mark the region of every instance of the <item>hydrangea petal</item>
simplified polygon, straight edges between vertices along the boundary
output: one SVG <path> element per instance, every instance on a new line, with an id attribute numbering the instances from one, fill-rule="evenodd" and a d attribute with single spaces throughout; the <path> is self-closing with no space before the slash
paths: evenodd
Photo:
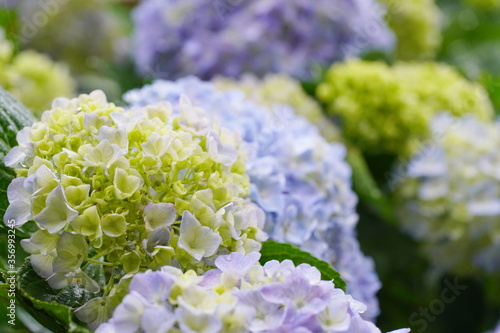
<path id="1" fill-rule="evenodd" d="M 60 184 L 55 189 L 51 191 L 46 200 L 47 206 L 38 214 L 33 218 L 36 222 L 45 228 L 51 233 L 58 232 L 78 216 L 78 211 L 71 208 L 67 202 L 63 188 Z"/>

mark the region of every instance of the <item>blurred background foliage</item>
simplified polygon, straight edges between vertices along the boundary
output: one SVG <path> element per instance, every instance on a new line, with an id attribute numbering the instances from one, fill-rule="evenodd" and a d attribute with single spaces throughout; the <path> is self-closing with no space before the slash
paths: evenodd
<path id="1" fill-rule="evenodd" d="M 373 256 L 376 263 L 376 269 L 384 285 L 378 295 L 381 303 L 381 314 L 377 321 L 381 328 L 401 327 L 408 324 L 410 315 L 428 307 L 436 299 L 440 299 L 440 293 L 445 287 L 444 280 L 453 281 L 455 276 L 441 276 L 435 284 L 426 274 L 428 263 L 420 253 L 417 244 L 409 237 L 401 234 L 399 228 L 390 224 L 374 211 L 370 202 L 362 197 L 358 209 L 360 221 L 358 227 L 360 241 L 364 252 Z M 437 4 L 441 11 L 442 43 L 436 54 L 436 61 L 445 62 L 454 66 L 469 79 L 479 81 L 487 90 L 498 115 L 500 108 L 500 1 L 476 1 L 438 0 Z M 473 276 L 460 278 L 459 283 L 468 287 L 453 303 L 446 305 L 444 312 L 433 320 L 427 320 L 428 326 L 418 325 L 413 326 L 413 332 L 472 332 L 484 332 L 492 329 L 498 321 L 500 314 L 499 289 L 500 276 Z M 367 157 L 371 173 L 379 187 L 388 195 L 389 190 L 385 187 L 391 175 L 394 156 L 379 156 Z M 488 2 L 494 5 L 480 6 Z"/>
<path id="2" fill-rule="evenodd" d="M 428 263 L 420 253 L 416 242 L 401 232 L 394 222 L 392 202 L 387 184 L 391 177 L 396 156 L 384 154 L 364 155 L 361 163 L 350 160 L 355 171 L 354 184 L 360 198 L 358 206 L 360 220 L 358 225 L 359 239 L 364 253 L 373 257 L 383 286 L 378 295 L 382 312 L 376 323 L 385 331 L 400 327 L 412 327 L 414 332 L 443 333 L 453 332 L 476 333 L 484 332 L 493 328 L 500 317 L 500 275 L 460 277 L 458 282 L 467 287 L 452 304 L 447 304 L 442 314 L 425 321 L 427 326 L 412 321 L 411 316 L 430 306 L 447 286 L 444 281 L 455 281 L 455 275 L 432 277 L 427 274 Z M 130 48 L 126 38 L 132 30 L 129 15 L 136 1 L 71 1 L 66 11 L 62 11 L 53 18 L 54 28 L 42 29 L 39 39 L 36 35 L 30 42 L 24 43 L 19 37 L 23 17 L 12 8 L 0 5 L 0 25 L 5 31 L 6 38 L 14 43 L 16 52 L 29 48 L 48 54 L 55 60 L 66 63 L 76 79 L 78 92 L 89 92 L 95 89 L 101 89 L 114 101 L 120 103 L 122 94 L 129 89 L 140 87 L 154 79 L 157 75 L 153 72 L 143 78 L 137 75 L 132 61 L 127 57 L 115 58 L 114 47 Z M 400 59 L 431 59 L 453 65 L 467 78 L 478 81 L 485 87 L 498 115 L 500 107 L 500 0 L 439 0 L 435 3 L 421 1 L 434 6 L 430 11 L 439 16 L 438 20 L 425 16 L 426 10 L 413 19 L 418 30 L 422 20 L 430 20 L 433 28 L 441 31 L 429 31 L 431 47 L 416 47 L 423 50 L 423 56 L 412 55 L 415 51 L 405 44 L 412 33 L 396 33 L 401 39 L 396 53 L 391 56 L 372 53 L 364 57 L 370 60 L 382 60 L 392 63 Z M 53 38 L 58 29 L 65 26 L 65 20 L 76 21 L 82 11 L 93 10 L 96 2 L 103 15 L 110 15 L 111 26 L 95 26 L 95 31 L 83 36 L 75 45 L 65 45 L 62 39 L 57 49 L 47 49 L 43 39 Z M 112 44 L 94 54 L 82 52 L 80 48 L 88 48 L 91 40 L 96 36 L 107 39 Z M 44 331 L 36 326 L 26 329 L 18 319 L 14 330 L 6 323 L 3 314 L 0 320 L 0 332 L 15 332 Z M 6 257 L 7 232 L 3 224 L 0 228 L 0 258 Z M 404 26 L 407 19 L 394 17 L 390 26 Z M 317 81 L 304 84 L 305 89 L 313 96 Z M 17 262 L 21 265 L 26 254 L 17 246 Z M 4 308 L 6 299 L 0 296 L 0 307 Z M 0 263 L 3 269 L 6 263 L 1 259 Z M 395 1 L 383 1 L 389 5 Z M 25 318 L 30 314 L 19 314 Z M 437 7 L 441 13 L 435 13 Z M 116 45 L 117 39 L 122 44 Z"/>

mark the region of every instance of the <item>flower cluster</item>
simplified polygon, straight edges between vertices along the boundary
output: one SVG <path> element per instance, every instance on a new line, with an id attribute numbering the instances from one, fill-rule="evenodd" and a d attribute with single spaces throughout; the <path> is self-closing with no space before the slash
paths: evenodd
<path id="1" fill-rule="evenodd" d="M 394 38 L 382 19 L 383 11 L 375 0 L 338 0 L 333 3 L 327 0 L 315 1 L 314 5 L 298 0 L 236 0 L 217 0 L 213 1 L 197 0 L 145 0 L 139 5 L 133 15 L 135 25 L 134 38 L 134 55 L 136 64 L 142 73 L 156 77 L 174 79 L 191 73 L 207 80 L 217 74 L 232 77 L 248 72 L 261 76 L 271 72 L 281 72 L 303 78 L 311 77 L 313 67 L 318 64 L 328 64 L 349 55 L 356 55 L 371 48 L 390 48 Z M 375 22 L 378 32 L 374 35 L 370 29 Z"/>
<path id="2" fill-rule="evenodd" d="M 457 116 L 467 113 L 474 113 L 481 119 L 492 119 L 493 110 L 486 91 L 478 84 L 467 81 L 454 69 L 444 64 L 430 63 L 397 63 L 392 68 L 384 63 L 353 60 L 345 63 L 332 66 L 317 90 L 317 97 L 327 104 L 330 115 L 341 117 L 345 138 L 356 144 L 365 151 L 383 153 L 393 153 L 405 156 L 410 155 L 429 134 L 428 124 L 434 115 L 441 111 L 447 111 Z"/>
<path id="3" fill-rule="evenodd" d="M 34 51 L 28 50 L 15 55 L 13 45 L 5 39 L 3 30 L 0 29 L 0 85 L 10 92 L 34 112 L 40 112 L 49 108 L 53 99 L 59 96 L 70 97 L 74 94 L 75 84 L 72 79 L 67 68 L 59 64 L 53 62 L 45 56 Z"/>
<path id="4" fill-rule="evenodd" d="M 474 116 L 466 116 L 462 118 L 455 118 L 446 113 L 436 117 L 432 123 L 432 140 L 427 148 L 413 156 L 409 163 L 397 189 L 397 195 L 400 201 L 399 218 L 405 230 L 422 242 L 424 250 L 437 271 L 453 271 L 457 273 L 470 273 L 480 269 L 491 272 L 500 271 L 500 159 L 498 153 L 500 142 L 500 128 L 498 124 L 480 122 Z"/>
<path id="5" fill-rule="evenodd" d="M 385 18 L 391 29 L 393 29 L 397 37 L 397 55 L 399 59 L 406 60 L 431 59 L 436 55 L 441 43 L 441 13 L 434 0 L 408 0 L 404 1 L 386 0 L 379 0 L 388 5 L 388 13 Z"/>
<path id="6" fill-rule="evenodd" d="M 249 99 L 259 104 L 269 107 L 274 107 L 277 105 L 287 105 L 293 108 L 296 114 L 305 118 L 319 129 L 321 134 L 329 141 L 339 141 L 341 136 L 337 127 L 324 114 L 318 102 L 306 94 L 298 81 L 284 74 L 268 74 L 261 79 L 250 74 L 246 74 L 239 80 L 221 77 L 216 77 L 213 81 L 216 85 L 218 89 L 229 90 L 237 89 L 243 91 Z"/>
<path id="7" fill-rule="evenodd" d="M 250 153 L 247 167 L 251 183 L 251 199 L 266 212 L 266 230 L 271 238 L 277 241 L 292 243 L 326 261 L 339 270 L 348 283 L 350 293 L 368 306 L 369 311 L 364 314 L 365 318 L 374 318 L 378 313 L 378 305 L 375 295 L 380 286 L 371 260 L 363 256 L 356 238 L 355 227 L 358 217 L 355 211 L 357 198 L 351 188 L 351 169 L 345 161 L 345 147 L 338 143 L 328 143 L 314 126 L 301 117 L 296 116 L 290 106 L 280 104 L 273 107 L 257 104 L 247 99 L 242 91 L 220 91 L 211 82 L 203 82 L 192 76 L 175 82 L 157 81 L 152 85 L 127 93 L 125 100 L 135 105 L 144 105 L 164 100 L 174 103 L 184 93 L 197 105 L 203 105 L 210 115 L 224 120 L 224 125 L 239 133 Z"/>
<path id="8" fill-rule="evenodd" d="M 107 102 L 106 97 L 100 90 L 71 100 L 61 98 L 54 101 L 51 110 L 44 112 L 40 121 L 20 131 L 17 137 L 19 145 L 8 153 L 4 161 L 7 166 L 16 167 L 17 178 L 8 187 L 9 205 L 4 217 L 5 221 L 13 219 L 18 227 L 29 220 L 34 220 L 39 228 L 30 238 L 22 241 L 22 246 L 31 256 L 31 263 L 35 271 L 47 280 L 52 289 L 60 289 L 79 281 L 90 291 L 97 291 L 100 287 L 84 273 L 83 267 L 90 262 L 111 267 L 114 279 L 134 274 L 142 270 L 153 269 L 168 265 L 204 272 L 213 266 L 213 261 L 218 255 L 235 251 L 246 253 L 260 250 L 260 243 L 267 238 L 263 230 L 264 214 L 256 205 L 243 198 L 249 191 L 249 182 L 244 163 L 244 151 L 240 148 L 238 135 L 223 127 L 212 125 L 202 109 L 192 106 L 186 97 L 178 101 L 179 113 L 173 117 L 171 105 L 166 102 L 148 106 L 124 109 Z"/>
<path id="9" fill-rule="evenodd" d="M 282 262 L 271 261 L 262 266 L 258 262 L 260 256 L 257 252 L 244 256 L 238 252 L 216 258 L 215 265 L 218 267 L 200 276 L 192 271 L 184 273 L 174 267 L 165 267 L 161 271 L 141 273 L 135 276 L 130 284 L 129 293 L 115 311 L 111 320 L 98 328 L 95 333 L 131 333 L 139 331 L 147 333 L 160 332 L 286 332 L 381 332 L 373 323 L 363 320 L 359 314 L 367 307 L 339 289 L 336 289 L 331 281 L 322 281 L 320 271 L 306 264 L 295 266 L 289 259 Z M 410 331 L 402 329 L 399 333 Z"/>

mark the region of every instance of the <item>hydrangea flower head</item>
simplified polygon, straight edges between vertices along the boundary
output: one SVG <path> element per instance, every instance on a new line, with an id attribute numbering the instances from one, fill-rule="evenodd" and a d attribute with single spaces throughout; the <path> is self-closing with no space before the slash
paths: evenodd
<path id="1" fill-rule="evenodd" d="M 8 188 L 9 205 L 4 217 L 5 221 L 13 219 L 18 226 L 32 219 L 40 229 L 21 244 L 30 255 L 33 268 L 56 290 L 80 281 L 89 291 L 97 291 L 100 287 L 82 271 L 82 263 L 95 263 L 113 267 L 114 278 L 128 276 L 141 271 L 172 265 L 201 272 L 213 267 L 213 262 L 219 254 L 237 251 L 244 253 L 258 251 L 266 236 L 263 230 L 264 214 L 258 207 L 243 197 L 249 193 L 249 179 L 245 171 L 244 151 L 236 134 L 223 127 L 212 126 L 203 110 L 193 106 L 187 98 L 180 97 L 178 114 L 172 115 L 172 106 L 166 102 L 148 106 L 124 109 L 107 102 L 106 97 L 100 90 L 70 100 L 62 98 L 55 100 L 51 110 L 44 112 L 40 121 L 18 133 L 18 145 L 5 156 L 5 165 L 16 168 L 17 177 Z"/>
<path id="2" fill-rule="evenodd" d="M 399 215 L 404 229 L 423 244 L 423 248 L 437 273 L 452 272 L 465 274 L 479 270 L 497 273 L 500 269 L 500 167 L 498 155 L 498 146 L 500 142 L 500 128 L 498 124 L 482 122 L 470 115 L 457 119 L 445 113 L 438 116 L 432 122 L 432 140 L 427 147 L 412 157 L 400 178 L 396 193 L 401 202 Z"/>
<path id="3" fill-rule="evenodd" d="M 16 55 L 14 55 L 13 45 L 4 38 L 4 32 L 0 28 L 0 85 L 10 92 L 34 112 L 38 114 L 50 107 L 52 100 L 59 96 L 70 97 L 74 94 L 75 84 L 69 73 L 68 69 L 64 66 L 54 62 L 47 57 L 34 51 L 30 50 L 23 51 Z"/>
<path id="4" fill-rule="evenodd" d="M 316 268 L 306 264 L 295 266 L 289 259 L 282 262 L 271 261 L 262 266 L 258 262 L 260 255 L 256 253 L 251 253 L 244 256 L 238 252 L 225 256 L 220 256 L 215 263 L 217 268 L 200 276 L 188 272 L 183 274 L 180 270 L 170 267 L 154 272 L 150 271 L 136 275 L 130 284 L 129 293 L 115 311 L 111 320 L 98 328 L 95 333 L 114 332 L 135 332 L 139 330 L 146 333 L 175 331 L 188 332 L 306 332 L 369 332 L 376 333 L 380 331 L 374 324 L 361 318 L 360 314 L 367 307 L 335 287 L 331 281 L 322 281 L 320 273 Z M 409 332 L 404 329 L 398 333 Z"/>
<path id="5" fill-rule="evenodd" d="M 281 72 L 303 78 L 311 77 L 313 65 L 327 64 L 347 56 L 357 55 L 371 48 L 390 48 L 394 39 L 382 19 L 383 12 L 375 0 L 343 0 L 332 3 L 326 0 L 315 1 L 314 6 L 303 1 L 263 0 L 252 1 L 246 0 L 231 1 L 227 0 L 206 1 L 200 0 L 175 1 L 148 0 L 142 2 L 135 11 L 133 17 L 135 25 L 134 38 L 134 55 L 136 63 L 141 72 L 155 77 L 175 79 L 192 73 L 207 80 L 217 74 L 232 77 L 248 72 L 261 76 L 270 72 Z M 376 35 L 369 29 L 374 23 L 378 29 Z"/>
<path id="6" fill-rule="evenodd" d="M 341 116 L 344 134 L 349 141 L 356 144 L 366 152 L 375 153 L 389 153 L 408 156 L 430 135 L 428 125 L 434 115 L 442 111 L 447 111 L 456 116 L 468 113 L 474 113 L 481 119 L 491 119 L 493 115 L 493 108 L 486 92 L 479 84 L 468 81 L 452 68 L 444 64 L 432 63 L 397 63 L 392 67 L 380 62 L 371 62 L 354 60 L 332 66 L 317 90 L 317 97 L 327 105 L 328 111 L 332 116 Z"/>
<path id="7" fill-rule="evenodd" d="M 351 169 L 345 161 L 346 148 L 340 143 L 328 143 L 320 134 L 317 128 L 303 118 L 295 115 L 290 105 L 253 102 L 240 90 L 218 90 L 213 83 L 201 81 L 193 76 L 175 81 L 157 81 L 152 85 L 127 93 L 124 99 L 134 105 L 143 105 L 165 100 L 174 103 L 180 95 L 186 94 L 195 105 L 203 105 L 210 116 L 224 120 L 224 124 L 241 135 L 249 153 L 247 168 L 250 178 L 250 199 L 266 212 L 265 229 L 271 238 L 280 242 L 292 243 L 326 261 L 339 270 L 348 283 L 349 292 L 370 307 L 363 316 L 372 319 L 378 314 L 378 305 L 375 296 L 380 286 L 371 260 L 363 256 L 356 238 L 355 227 L 358 217 L 355 211 L 357 198 L 351 188 Z"/>
<path id="8" fill-rule="evenodd" d="M 409 0 L 405 1 L 383 0 L 379 0 L 386 4 L 388 8 L 386 19 L 390 28 L 395 32 L 397 39 L 397 48 L 396 50 L 398 58 L 402 60 L 415 60 L 430 59 L 434 58 L 441 44 L 441 13 L 437 5 L 434 0 Z"/>

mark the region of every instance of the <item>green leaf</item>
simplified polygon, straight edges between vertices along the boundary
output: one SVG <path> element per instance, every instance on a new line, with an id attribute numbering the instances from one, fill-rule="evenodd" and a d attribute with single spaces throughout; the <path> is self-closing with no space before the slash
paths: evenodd
<path id="1" fill-rule="evenodd" d="M 16 146 L 16 135 L 18 131 L 27 126 L 31 126 L 36 120 L 30 110 L 25 107 L 22 103 L 15 99 L 12 95 L 2 88 L 0 86 L 0 123 L 1 133 L 0 139 L 10 147 Z"/>
<path id="2" fill-rule="evenodd" d="M 96 297 L 88 291 L 81 285 L 77 284 L 78 285 L 72 285 L 67 287 L 60 291 L 56 298 L 56 302 L 74 309 L 83 305 L 90 300 Z"/>
<path id="3" fill-rule="evenodd" d="M 479 81 L 487 91 L 489 95 L 491 101 L 495 108 L 497 115 L 500 113 L 500 76 L 495 76 L 487 72 L 483 72 L 479 79 Z"/>
<path id="4" fill-rule="evenodd" d="M 5 31 L 5 35 L 7 39 L 13 42 L 18 42 L 15 37 L 15 32 L 18 32 L 19 28 L 18 27 L 18 16 L 17 12 L 14 7 L 10 7 L 2 6 L 6 1 L 0 1 L 0 27 Z"/>
<path id="5" fill-rule="evenodd" d="M 74 308 L 80 306 L 94 296 L 87 291 L 83 291 L 81 286 L 70 286 L 60 291 L 52 289 L 43 278 L 37 275 L 28 262 L 27 264 L 20 269 L 17 275 L 18 287 L 19 293 L 16 298 L 21 306 L 36 320 L 44 326 L 54 332 L 62 332 L 85 333 L 91 332 L 87 328 L 73 317 L 73 312 Z"/>
<path id="6" fill-rule="evenodd" d="M 11 181 L 15 176 L 13 170 L 5 166 L 3 162 L 5 156 L 11 148 L 17 145 L 16 136 L 18 131 L 27 126 L 31 126 L 36 120 L 32 113 L 22 104 L 0 86 L 0 171 L 0 215 L 3 222 L 3 216 L 8 205 L 6 190 Z"/>
<path id="7" fill-rule="evenodd" d="M 31 126 L 36 120 L 35 116 L 31 112 L 31 111 L 4 89 L 0 86 L 0 109 L 2 112 L 2 122 L 9 123 L 13 126 L 11 129 L 16 133 L 22 128 L 27 126 Z M 9 136 L 9 140 L 15 139 L 15 135 L 14 133 L 14 137 Z M 9 141 L 14 145 L 17 143 L 14 141 Z M 7 128 L 1 127 L 5 130 Z"/>
<path id="8" fill-rule="evenodd" d="M 1 282 L 3 283 L 0 283 L 0 298 L 8 299 L 8 296 L 9 284 L 5 283 Z"/>
<path id="9" fill-rule="evenodd" d="M 292 261 L 296 265 L 304 263 L 308 264 L 317 268 L 321 273 L 323 280 L 333 280 L 336 287 L 346 291 L 346 282 L 341 278 L 340 273 L 335 270 L 327 263 L 315 257 L 310 254 L 295 247 L 290 244 L 273 241 L 267 241 L 262 244 L 260 263 L 264 264 L 269 261 L 274 260 L 282 261 L 288 259 Z"/>
<path id="10" fill-rule="evenodd" d="M 16 316 L 19 321 L 26 327 L 26 332 L 47 333 L 51 333 L 51 331 L 46 328 L 33 318 L 24 308 L 20 307 L 16 307 Z M 25 331 L 20 331 L 16 330 L 16 333 L 20 333 Z M 16 328 L 18 325 L 20 324 L 16 324 Z"/>
<path id="11" fill-rule="evenodd" d="M 7 192 L 7 188 L 13 179 L 14 178 L 13 171 L 11 170 L 7 170 L 6 168 L 3 164 L 3 157 L 2 159 L 2 163 L 0 166 L 0 213 L 1 219 L 3 222 L 3 217 L 8 206 Z"/>

